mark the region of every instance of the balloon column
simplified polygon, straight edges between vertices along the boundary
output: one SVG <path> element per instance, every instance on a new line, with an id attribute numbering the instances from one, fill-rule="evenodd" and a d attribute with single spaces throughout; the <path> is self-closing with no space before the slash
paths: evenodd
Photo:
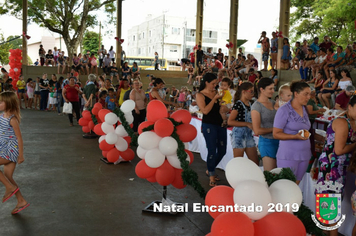
<path id="1" fill-rule="evenodd" d="M 301 220 L 296 217 L 292 213 L 297 211 L 302 202 L 302 193 L 299 187 L 295 182 L 285 179 L 279 179 L 268 186 L 263 173 L 255 163 L 246 158 L 238 157 L 233 159 L 227 164 L 225 172 L 227 180 L 231 186 L 217 186 L 211 189 L 206 196 L 205 203 L 211 210 L 214 207 L 220 207 L 225 210 L 222 212 L 209 211 L 209 214 L 215 219 L 212 225 L 210 236 L 217 236 L 240 235 L 249 236 L 281 236 L 283 235 L 296 236 L 306 235 L 306 230 Z"/>
<path id="2" fill-rule="evenodd" d="M 18 79 L 21 74 L 22 62 L 21 64 L 22 56 L 22 50 L 20 49 L 11 49 L 9 50 L 10 54 L 9 60 L 10 60 L 9 64 L 10 66 L 9 75 L 12 79 L 13 80 L 12 82 L 13 88 L 17 90 L 17 86 L 16 86 Z"/>
<path id="3" fill-rule="evenodd" d="M 166 107 L 161 101 L 155 100 L 149 103 L 147 107 L 147 120 L 139 125 L 138 130 L 139 134 L 138 141 L 137 155 L 142 159 L 137 165 L 135 170 L 138 177 L 146 179 L 150 182 L 156 182 L 163 186 L 173 185 L 176 188 L 181 189 L 187 186 L 183 183 L 182 174 L 183 171 L 180 160 L 178 157 L 178 143 L 174 135 L 176 134 L 182 142 L 190 142 L 196 137 L 197 131 L 194 126 L 190 125 L 191 115 L 187 110 L 179 110 L 175 112 L 169 117 Z M 193 155 L 190 151 L 185 149 L 186 160 L 190 165 L 193 161 Z"/>
<path id="4" fill-rule="evenodd" d="M 82 112 L 82 117 L 79 121 L 79 123 L 82 127 L 83 132 L 87 133 L 93 131 L 98 135 L 102 135 L 99 139 L 99 147 L 102 151 L 102 155 L 110 162 L 113 163 L 119 160 L 120 156 L 124 161 L 129 161 L 133 159 L 135 155 L 134 151 L 130 147 L 131 139 L 125 130 L 116 114 L 106 109 L 102 109 L 102 105 L 100 103 L 96 103 L 91 111 L 91 112 L 87 110 Z M 133 121 L 133 117 L 131 111 L 134 109 L 135 105 L 134 101 L 129 100 L 122 103 L 121 109 L 125 114 L 126 121 L 131 125 Z M 98 123 L 95 126 L 92 115 L 97 119 Z"/>

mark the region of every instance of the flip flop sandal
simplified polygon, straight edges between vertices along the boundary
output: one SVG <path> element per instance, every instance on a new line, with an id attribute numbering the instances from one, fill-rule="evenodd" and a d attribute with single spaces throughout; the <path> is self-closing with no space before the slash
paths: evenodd
<path id="1" fill-rule="evenodd" d="M 27 203 L 27 204 L 23 206 L 15 207 L 13 211 L 12 210 L 11 214 L 14 215 L 18 213 L 27 208 L 30 204 L 31 203 Z"/>
<path id="2" fill-rule="evenodd" d="M 220 177 L 219 179 L 217 174 L 215 177 L 216 182 L 217 181 L 220 181 Z M 210 177 L 208 173 L 206 171 L 206 176 L 209 177 Z"/>
<path id="3" fill-rule="evenodd" d="M 10 199 L 14 194 L 17 194 L 15 193 L 19 191 L 19 190 L 18 186 L 10 195 L 6 197 L 4 196 L 2 200 L 3 203 Z"/>
<path id="4" fill-rule="evenodd" d="M 209 184 L 210 187 L 213 187 L 217 186 L 217 183 L 212 181 L 210 181 Z"/>

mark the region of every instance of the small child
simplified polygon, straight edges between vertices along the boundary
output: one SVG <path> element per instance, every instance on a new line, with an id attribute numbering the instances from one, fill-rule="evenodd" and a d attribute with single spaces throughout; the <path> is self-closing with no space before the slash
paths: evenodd
<path id="1" fill-rule="evenodd" d="M 275 108 L 276 110 L 283 105 L 291 100 L 292 96 L 292 92 L 290 90 L 290 86 L 288 84 L 284 84 L 279 88 L 278 95 L 278 102 L 275 103 Z"/>
<path id="2" fill-rule="evenodd" d="M 188 90 L 187 93 L 186 100 L 186 104 L 188 110 L 192 102 L 192 94 L 191 90 Z"/>
<path id="3" fill-rule="evenodd" d="M 250 68 L 248 72 L 248 80 L 252 83 L 254 83 L 257 77 L 257 74 L 256 76 L 254 68 Z"/>
<path id="4" fill-rule="evenodd" d="M 117 82 L 119 82 L 119 78 L 118 69 L 116 66 L 116 64 L 117 63 L 113 62 L 111 67 L 110 68 L 110 78 L 113 83 L 113 78 L 115 77 L 117 78 Z"/>
<path id="5" fill-rule="evenodd" d="M 50 91 L 51 91 L 49 95 L 49 102 L 48 111 L 51 111 L 52 108 L 52 111 L 56 111 L 57 97 L 56 93 L 57 93 L 55 86 L 52 86 Z"/>
<path id="6" fill-rule="evenodd" d="M 13 92 L 8 91 L 0 93 L 0 112 L 3 112 L 0 117 L 0 133 L 3 133 L 0 137 L 0 153 L 1 165 L 6 166 L 6 172 L 0 172 L 0 179 L 5 188 L 5 193 L 2 202 L 5 202 L 15 195 L 17 199 L 17 206 L 12 210 L 11 214 L 17 214 L 26 208 L 30 205 L 24 198 L 21 193 L 17 184 L 13 178 L 13 173 L 16 167 L 16 163 L 20 164 L 24 162 L 23 141 L 20 129 L 20 109 L 17 95 Z"/>
<path id="7" fill-rule="evenodd" d="M 114 88 L 109 88 L 108 91 L 108 95 L 105 100 L 105 108 L 106 108 L 112 111 L 116 108 L 116 106 L 115 102 L 116 98 L 114 92 Z"/>
<path id="8" fill-rule="evenodd" d="M 193 87 L 192 98 L 195 99 L 196 99 L 196 96 L 198 89 L 197 87 Z"/>
<path id="9" fill-rule="evenodd" d="M 107 95 L 108 94 L 106 90 L 104 90 L 100 92 L 99 96 L 99 100 L 98 102 L 102 104 L 103 107 L 107 106 L 106 105 L 105 103 Z"/>
<path id="10" fill-rule="evenodd" d="M 178 104 L 180 108 L 183 108 L 186 100 L 186 94 L 187 88 L 184 86 L 182 86 L 179 94 L 178 100 Z"/>
<path id="11" fill-rule="evenodd" d="M 232 82 L 231 81 L 228 77 L 224 77 L 220 83 L 219 94 L 222 94 L 223 96 L 220 102 L 220 114 L 223 119 L 222 127 L 226 127 L 227 125 L 227 114 L 230 110 L 232 106 L 232 96 L 229 90 L 230 86 Z"/>
<path id="12" fill-rule="evenodd" d="M 27 81 L 26 88 L 27 88 L 28 104 L 28 108 L 31 109 L 32 109 L 32 105 L 34 94 L 34 85 L 32 81 L 32 78 L 29 78 Z"/>

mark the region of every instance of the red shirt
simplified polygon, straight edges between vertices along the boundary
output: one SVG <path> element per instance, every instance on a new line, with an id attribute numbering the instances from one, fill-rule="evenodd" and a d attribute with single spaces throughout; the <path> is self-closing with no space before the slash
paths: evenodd
<path id="1" fill-rule="evenodd" d="M 340 105 L 341 108 L 345 110 L 346 110 L 350 99 L 351 98 L 347 96 L 346 93 L 347 92 L 343 92 L 337 96 L 335 100 L 335 103 Z"/>
<path id="2" fill-rule="evenodd" d="M 105 106 L 105 99 L 101 99 L 100 97 L 99 101 L 103 106 L 104 108 Z"/>
<path id="3" fill-rule="evenodd" d="M 78 96 L 79 92 L 78 93 L 79 88 L 79 85 L 74 85 L 72 88 L 70 85 L 66 85 L 64 88 L 66 89 L 66 93 L 65 95 L 67 99 L 71 102 L 78 102 L 79 100 L 79 94 Z M 78 90 L 76 89 L 77 88 L 78 88 Z"/>
<path id="4" fill-rule="evenodd" d="M 256 74 L 251 74 L 248 79 L 251 83 L 254 83 L 257 77 Z"/>
<path id="5" fill-rule="evenodd" d="M 194 52 L 192 52 L 189 54 L 190 58 L 190 62 L 193 63 L 195 62 L 195 56 Z"/>
<path id="6" fill-rule="evenodd" d="M 223 65 L 222 64 L 219 60 L 215 60 L 215 66 L 219 69 L 223 69 Z"/>

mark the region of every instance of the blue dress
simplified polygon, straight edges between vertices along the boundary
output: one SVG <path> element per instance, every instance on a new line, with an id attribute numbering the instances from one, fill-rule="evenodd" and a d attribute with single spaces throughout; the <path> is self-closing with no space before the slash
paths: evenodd
<path id="1" fill-rule="evenodd" d="M 10 124 L 10 121 L 13 116 L 13 115 L 8 118 L 5 118 L 3 113 L 0 117 L 0 158 L 3 158 L 10 161 L 17 163 L 17 161 L 19 154 L 18 141 L 13 128 Z"/>
<path id="2" fill-rule="evenodd" d="M 284 45 L 283 48 L 283 54 L 281 58 L 283 60 L 291 60 L 292 58 L 290 53 L 289 58 L 288 56 L 289 50 L 290 52 L 290 47 L 288 45 Z"/>

